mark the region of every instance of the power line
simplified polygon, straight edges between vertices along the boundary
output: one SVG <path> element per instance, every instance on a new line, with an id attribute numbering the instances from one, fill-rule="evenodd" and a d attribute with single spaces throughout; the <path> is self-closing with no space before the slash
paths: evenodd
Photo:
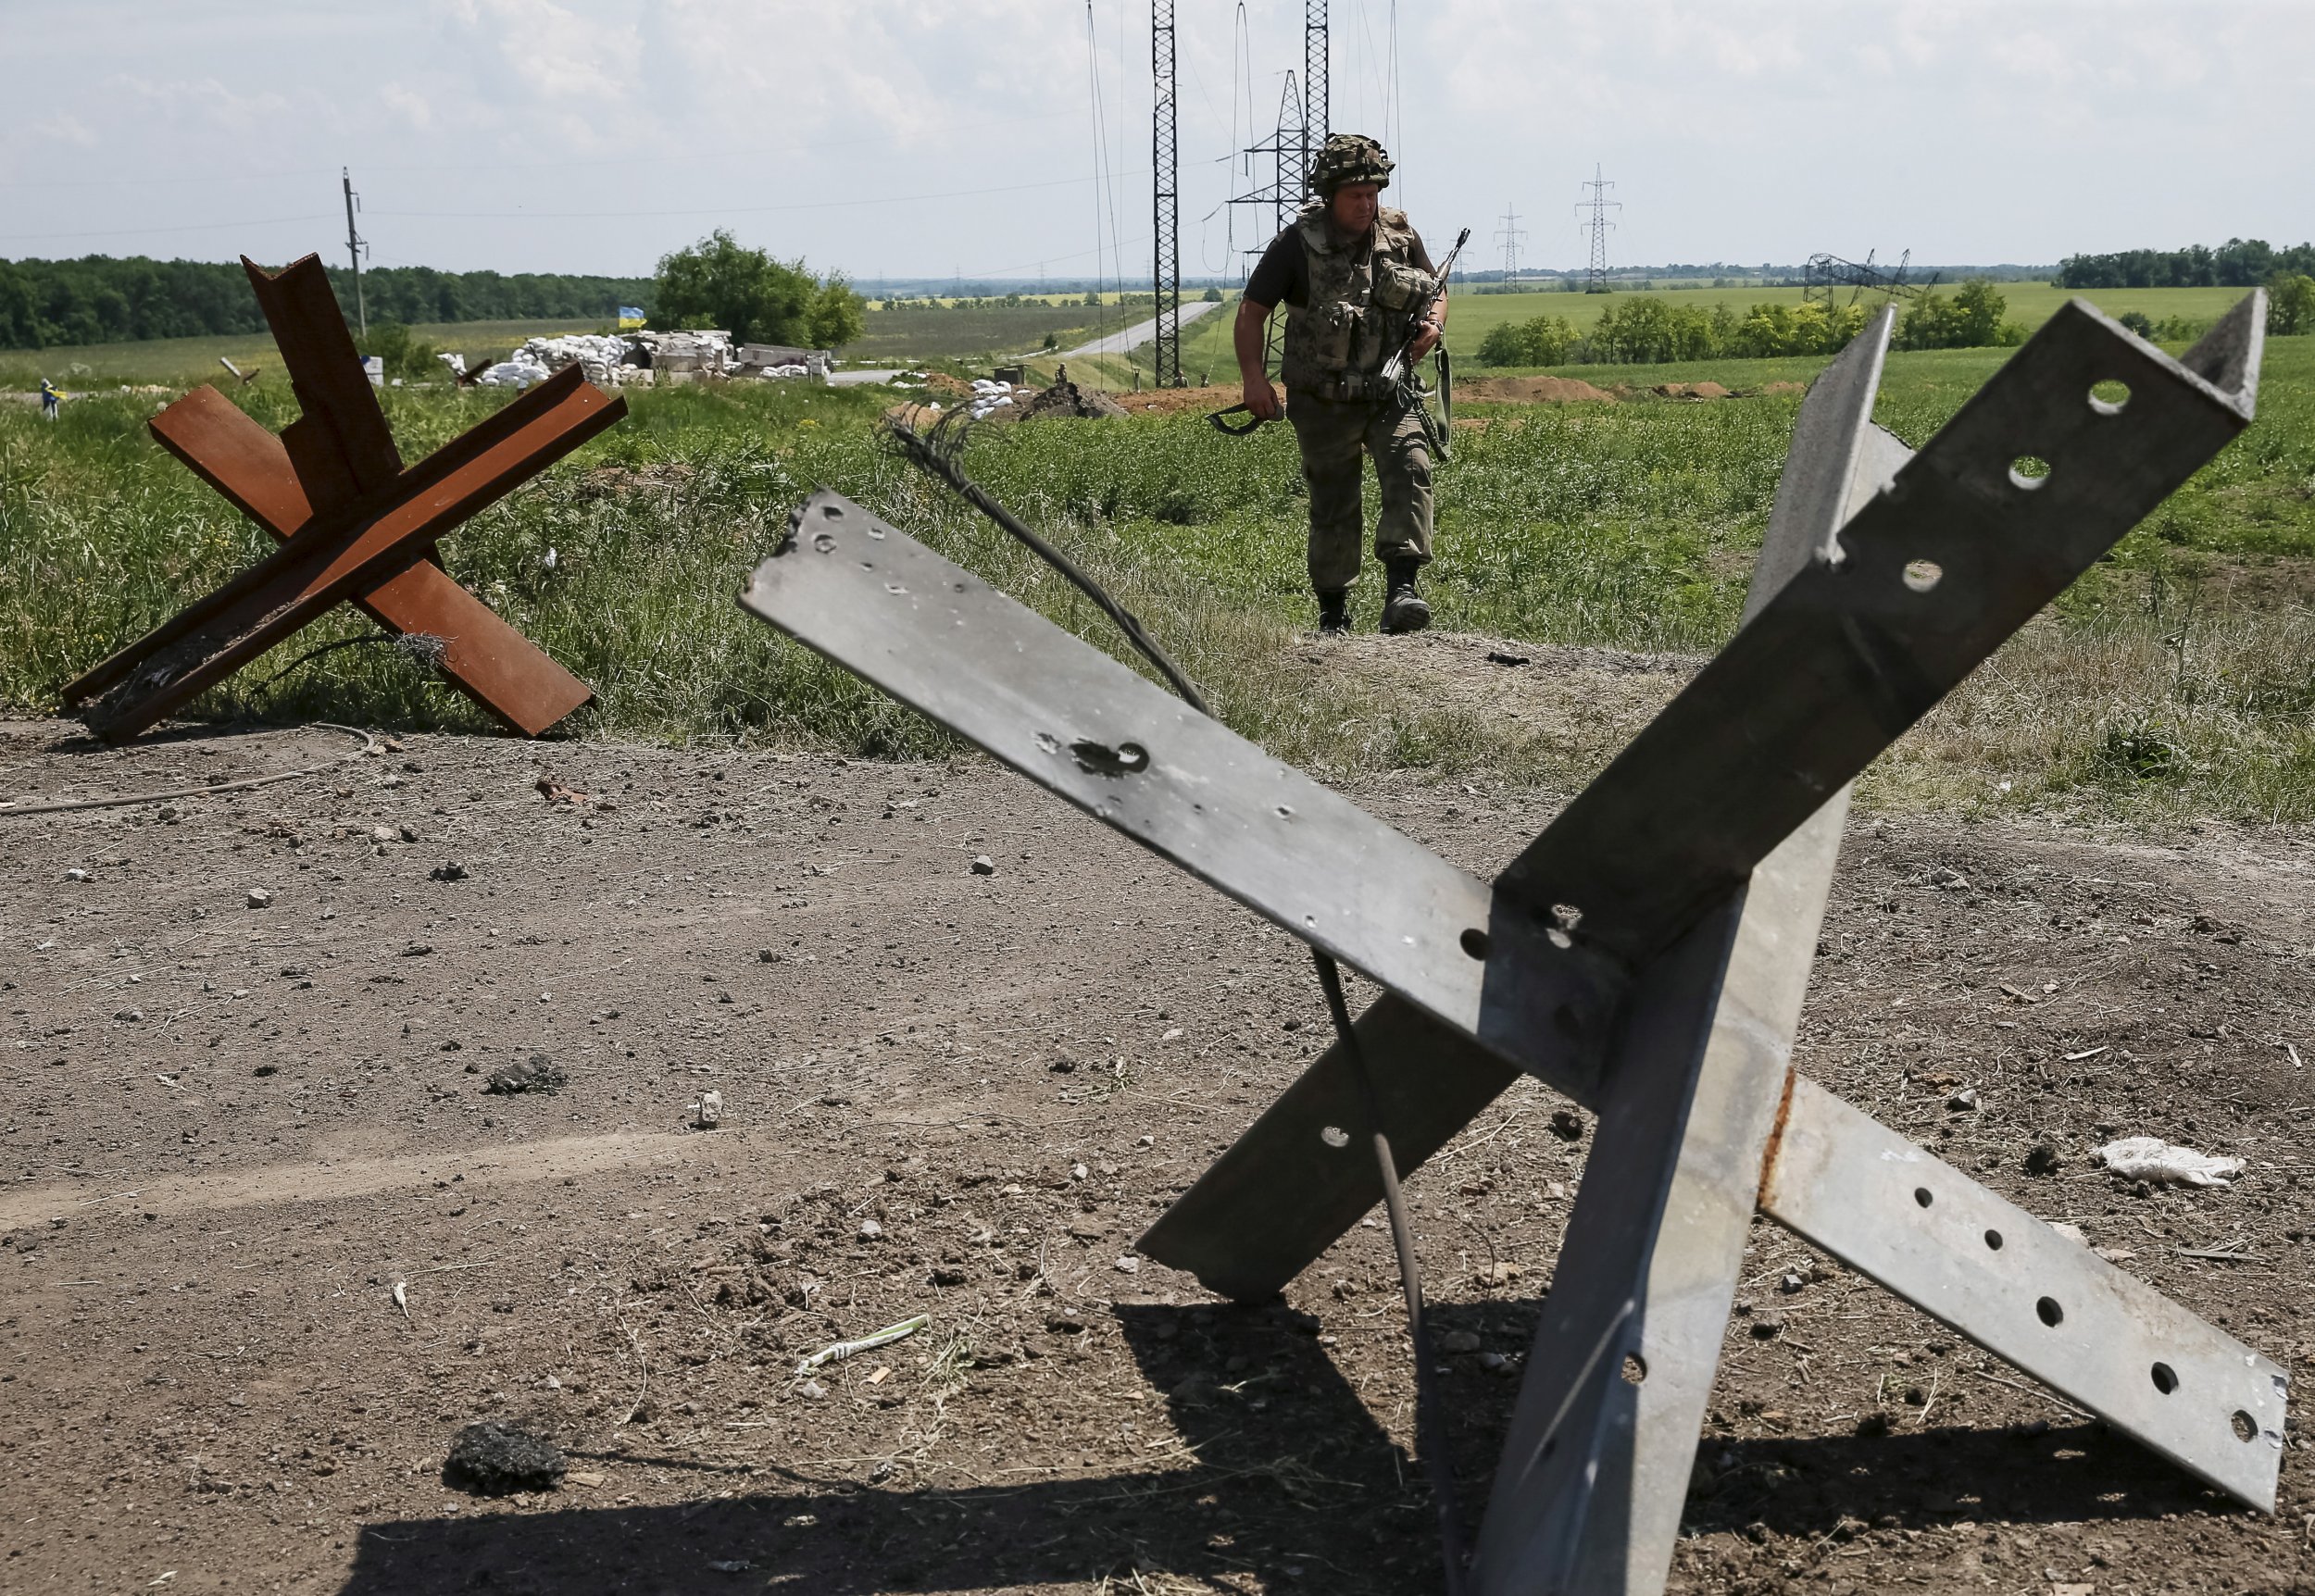
<path id="1" fill-rule="evenodd" d="M 1586 293 L 1608 293 L 1606 245 L 1607 233 L 1618 225 L 1606 218 L 1609 209 L 1621 209 L 1621 203 L 1606 199 L 1606 191 L 1616 185 L 1601 177 L 1599 166 L 1595 163 L 1595 178 L 1581 185 L 1592 191 L 1592 199 L 1576 205 L 1579 216 L 1588 208 L 1591 218 L 1582 224 L 1583 231 L 1591 232 L 1590 256 L 1586 281 Z"/>

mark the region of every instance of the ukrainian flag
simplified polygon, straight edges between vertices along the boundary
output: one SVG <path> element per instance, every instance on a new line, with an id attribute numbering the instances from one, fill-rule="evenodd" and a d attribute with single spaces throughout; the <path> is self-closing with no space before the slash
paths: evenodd
<path id="1" fill-rule="evenodd" d="M 644 311 L 639 307 L 620 306 L 617 310 L 619 330 L 623 331 L 639 330 L 644 327 L 646 318 Z"/>

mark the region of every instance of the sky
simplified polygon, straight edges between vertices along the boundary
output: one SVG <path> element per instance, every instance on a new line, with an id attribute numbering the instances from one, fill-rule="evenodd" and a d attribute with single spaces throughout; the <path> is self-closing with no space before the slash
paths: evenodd
<path id="1" fill-rule="evenodd" d="M 1152 247 L 1150 6 L 1132 0 L 405 0 L 395 5 L 269 0 L 0 0 L 0 69 L 16 93 L 0 138 L 0 258 L 100 254 L 282 261 L 313 249 L 345 258 L 341 169 L 351 169 L 372 264 L 637 275 L 712 229 L 870 286 L 882 277 L 1147 278 Z M 1595 169 L 1614 183 L 1610 264 L 1796 262 L 1817 251 L 1944 264 L 2048 263 L 2071 253 L 2315 235 L 2315 143 L 2303 131 L 2315 6 L 2203 0 L 1808 0 L 1563 5 L 1533 0 L 1332 0 L 1331 126 L 1381 136 L 1401 164 L 1391 195 L 1435 244 L 1470 226 L 1473 267 L 1501 267 L 1506 212 L 1517 214 L 1522 266 L 1582 266 L 1578 206 Z M 1302 0 L 1176 0 L 1183 273 L 1229 276 L 1273 228 L 1270 210 L 1226 203 L 1268 177 L 1231 154 L 1275 127 L 1286 74 L 1302 67 Z"/>

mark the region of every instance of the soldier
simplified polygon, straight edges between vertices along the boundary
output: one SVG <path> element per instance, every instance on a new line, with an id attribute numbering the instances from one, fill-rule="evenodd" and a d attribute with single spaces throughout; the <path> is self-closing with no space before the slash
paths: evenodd
<path id="1" fill-rule="evenodd" d="M 1246 407 L 1258 418 L 1275 419 L 1283 408 L 1265 369 L 1265 328 L 1275 306 L 1287 305 L 1281 368 L 1309 495 L 1308 567 L 1323 634 L 1349 631 L 1348 591 L 1358 571 L 1363 526 L 1361 451 L 1374 459 L 1383 500 L 1373 548 L 1389 579 L 1380 629 L 1388 634 L 1416 631 L 1430 624 L 1430 608 L 1417 591 L 1417 572 L 1432 558 L 1433 496 L 1430 453 L 1415 409 L 1379 380 L 1383 365 L 1415 333 L 1409 364 L 1428 354 L 1442 335 L 1446 308 L 1443 295 L 1419 328 L 1413 318 L 1433 286 L 1432 260 L 1404 213 L 1378 206 L 1395 164 L 1377 142 L 1358 134 L 1329 137 L 1310 173 L 1317 198 L 1270 243 L 1246 285 L 1233 330 Z"/>

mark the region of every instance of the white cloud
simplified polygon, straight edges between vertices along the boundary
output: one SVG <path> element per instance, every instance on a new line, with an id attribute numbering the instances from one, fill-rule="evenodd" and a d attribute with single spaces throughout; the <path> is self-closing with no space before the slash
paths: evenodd
<path id="1" fill-rule="evenodd" d="M 100 248 L 275 253 L 320 242 L 311 222 L 257 223 L 332 209 L 339 164 L 351 165 L 380 258 L 506 269 L 636 270 L 720 221 L 749 241 L 869 277 L 1051 263 L 1076 272 L 1120 246 L 1132 271 L 1146 254 L 1148 39 L 1140 0 L 1093 6 L 1114 205 L 1095 206 L 1085 7 L 1076 0 L 448 0 L 389 8 L 221 0 L 194 16 L 171 0 L 116 0 L 106 6 L 12 11 L 10 50 L 38 82 L 83 85 L 119 114 L 43 114 L 36 136 L 0 143 L 0 254 L 59 253 L 54 235 L 106 234 Z M 1775 6 L 1634 0 L 1609 8 L 1563 0 L 1334 0 L 1334 122 L 1389 131 L 1416 220 L 1435 234 L 1467 222 L 1484 237 L 1508 202 L 1527 218 L 1534 259 L 1567 264 L 1581 255 L 1570 206 L 1597 160 L 1626 204 L 1617 258 L 1791 260 L 1821 248 L 1969 262 L 2051 259 L 2068 251 L 2310 231 L 2297 198 L 2315 189 L 2315 154 L 2296 125 L 2315 6 L 2173 1 L 1803 0 Z M 1299 6 L 1251 3 L 1250 76 L 1234 50 L 1235 0 L 1180 0 L 1185 256 L 1208 268 L 1248 242 L 1249 212 L 1227 210 L 1231 129 L 1272 118 L 1284 69 L 1300 66 Z M 1398 99 L 1387 102 L 1389 21 L 1396 15 Z M 176 231 L 243 218 L 253 231 Z"/>

